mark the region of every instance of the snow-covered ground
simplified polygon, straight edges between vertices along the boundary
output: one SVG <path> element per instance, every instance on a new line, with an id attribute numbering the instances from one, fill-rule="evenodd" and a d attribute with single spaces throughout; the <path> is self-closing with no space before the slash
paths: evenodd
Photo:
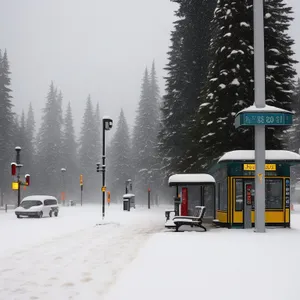
<path id="1" fill-rule="evenodd" d="M 122 211 L 121 205 L 108 207 L 105 222 L 102 221 L 100 204 L 99 206 L 63 207 L 58 218 L 28 219 L 17 219 L 13 213 L 0 212 L 0 300 L 21 299 L 102 299 L 103 295 L 115 281 L 117 275 L 124 268 L 136 257 L 140 247 L 151 233 L 158 232 L 163 228 L 163 208 L 154 208 L 149 211 L 144 208 L 138 208 L 129 212 Z"/>
<path id="2" fill-rule="evenodd" d="M 266 234 L 258 234 L 250 230 L 211 229 L 207 232 L 192 230 L 177 233 L 171 230 L 164 230 L 164 207 L 150 209 L 138 208 L 129 212 L 123 212 L 121 206 L 112 206 L 108 209 L 105 221 L 101 221 L 101 206 L 65 207 L 58 218 L 28 219 L 17 219 L 12 212 L 6 213 L 0 211 L 0 300 L 22 299 L 61 299 L 142 300 L 167 299 L 178 300 L 200 298 L 213 300 L 217 299 L 234 300 L 262 299 L 267 300 L 300 300 L 299 272 L 300 268 L 299 250 L 300 246 L 300 208 L 296 207 L 292 217 L 292 229 L 268 229 Z"/>
<path id="3" fill-rule="evenodd" d="M 300 300 L 299 274 L 300 270 L 300 214 L 297 210 L 293 215 L 292 223 L 293 229 L 268 229 L 266 234 L 258 234 L 250 230 L 239 230 L 214 229 L 207 232 L 165 232 L 154 235 L 142 248 L 136 260 L 127 268 L 123 271 L 116 284 L 104 298 L 106 300 L 141 299 L 145 300 L 164 299 L 180 300 L 184 299 L 235 300 L 261 300 Z"/>

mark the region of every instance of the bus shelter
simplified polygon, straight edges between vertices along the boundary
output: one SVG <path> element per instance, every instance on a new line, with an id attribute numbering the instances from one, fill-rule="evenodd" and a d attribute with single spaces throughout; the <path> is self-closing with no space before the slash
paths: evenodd
<path id="1" fill-rule="evenodd" d="M 213 219 L 215 216 L 215 180 L 213 176 L 209 174 L 176 174 L 169 177 L 168 183 L 170 187 L 175 187 L 174 208 L 175 216 L 192 216 L 195 212 L 196 206 L 205 206 L 206 210 L 205 217 Z"/>
<path id="2" fill-rule="evenodd" d="M 254 225 L 255 219 L 255 155 L 254 150 L 236 150 L 224 154 L 210 171 L 216 180 L 216 220 L 213 221 L 221 226 L 230 227 L 245 227 L 245 223 Z M 290 178 L 290 167 L 300 163 L 300 155 L 291 151 L 279 150 L 266 150 L 265 179 L 265 203 L 266 205 L 265 218 L 267 226 L 277 226 L 290 227 L 290 202 L 291 204 L 290 195 L 291 191 Z"/>

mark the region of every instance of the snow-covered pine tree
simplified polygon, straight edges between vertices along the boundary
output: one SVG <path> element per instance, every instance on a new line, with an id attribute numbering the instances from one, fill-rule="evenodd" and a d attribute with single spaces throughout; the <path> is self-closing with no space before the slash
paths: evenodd
<path id="1" fill-rule="evenodd" d="M 14 115 L 12 109 L 13 106 L 10 86 L 11 84 L 10 75 L 10 71 L 8 59 L 6 50 L 3 55 L 3 57 L 0 49 L 0 190 L 5 193 L 6 191 L 10 190 L 10 185 L 9 183 L 11 179 L 10 174 L 10 163 L 15 156 L 14 149 L 15 145 L 13 145 L 14 128 Z"/>
<path id="2" fill-rule="evenodd" d="M 82 124 L 79 141 L 79 152 L 80 172 L 84 177 L 85 194 L 92 196 L 99 195 L 99 184 L 101 173 L 96 173 L 96 164 L 98 161 L 97 144 L 96 146 L 97 134 L 96 127 L 95 116 L 91 99 L 90 94 L 87 99 L 86 106 L 83 117 Z"/>
<path id="3" fill-rule="evenodd" d="M 155 188 L 156 192 L 158 193 L 163 184 L 163 174 L 161 171 L 162 167 L 161 162 L 159 155 L 158 136 L 159 133 L 161 116 L 160 111 L 161 100 L 159 87 L 157 79 L 157 74 L 155 64 L 153 60 L 150 76 L 150 92 L 149 90 L 150 95 L 151 103 L 153 103 L 153 118 L 157 121 L 152 131 L 153 136 L 151 138 L 153 141 L 153 148 L 151 156 L 152 156 L 152 184 Z"/>
<path id="4" fill-rule="evenodd" d="M 60 165 L 61 161 L 60 151 L 61 145 L 61 123 L 59 106 L 57 100 L 57 92 L 52 81 L 48 93 L 45 107 L 43 111 L 42 123 L 38 135 L 37 155 L 38 167 L 37 173 L 39 182 L 39 192 L 44 193 L 51 193 L 56 192 L 58 198 L 61 191 L 62 191 L 61 178 L 61 168 L 65 166 Z"/>
<path id="5" fill-rule="evenodd" d="M 193 148 L 193 157 L 199 170 L 207 168 L 221 153 L 235 149 L 253 149 L 253 137 L 251 128 L 243 129 L 239 131 L 235 129 L 234 124 L 235 114 L 244 108 L 253 104 L 253 98 L 248 96 L 252 94 L 253 84 L 253 47 L 251 43 L 253 31 L 251 29 L 248 10 L 245 1 L 239 0 L 235 1 L 227 0 L 219 0 L 215 11 L 211 29 L 214 33 L 210 46 L 210 52 L 212 60 L 209 66 L 208 81 L 205 88 L 202 92 L 202 99 L 197 116 L 197 122 L 193 134 L 193 143 L 197 146 Z"/>
<path id="6" fill-rule="evenodd" d="M 67 194 L 71 196 L 76 194 L 76 187 L 78 191 L 78 186 L 79 174 L 77 160 L 77 145 L 75 136 L 75 132 L 73 122 L 73 118 L 71 104 L 72 103 L 68 102 L 67 108 L 65 113 L 63 130 L 62 131 L 62 161 L 67 171 L 65 175 L 66 189 Z"/>
<path id="7" fill-rule="evenodd" d="M 26 164 L 26 172 L 30 174 L 31 176 L 31 180 L 32 184 L 28 191 L 34 192 L 36 184 L 37 184 L 36 174 L 35 169 L 36 171 L 37 166 L 35 158 L 36 157 L 35 132 L 35 123 L 34 112 L 32 106 L 30 102 L 29 106 L 25 123 L 25 132 L 28 142 L 27 146 L 28 148 L 28 154 L 29 152 L 28 160 L 23 164 Z"/>
<path id="8" fill-rule="evenodd" d="M 29 150 L 33 153 L 35 153 L 35 145 L 34 147 L 35 139 L 35 121 L 34 112 L 32 106 L 32 105 L 30 102 L 27 114 L 26 123 L 26 133 L 30 142 L 31 146 L 31 150 Z"/>
<path id="9" fill-rule="evenodd" d="M 295 86 L 295 90 L 292 98 L 293 100 L 292 105 L 292 109 L 294 113 L 293 120 L 293 126 L 287 130 L 287 139 L 289 147 L 289 150 L 299 153 L 300 149 L 300 79 L 299 77 L 297 83 Z M 292 182 L 295 182 L 299 180 L 300 176 L 300 168 L 299 166 L 295 166 L 291 168 L 291 178 Z"/>
<path id="10" fill-rule="evenodd" d="M 139 103 L 133 132 L 132 155 L 133 173 L 135 177 L 134 184 L 137 192 L 144 201 L 146 201 L 147 188 L 152 187 L 154 178 L 153 175 L 153 168 L 155 164 L 155 153 L 157 141 L 157 125 L 158 127 L 157 99 L 151 95 L 151 83 L 147 69 L 146 68 L 142 84 L 141 95 Z"/>
<path id="11" fill-rule="evenodd" d="M 189 133 L 194 126 L 194 115 L 199 106 L 199 97 L 207 76 L 207 68 L 210 60 L 208 50 L 211 36 L 210 25 L 217 0 L 172 0 L 180 5 L 176 13 L 178 19 L 175 23 L 175 28 L 171 35 L 171 48 L 168 53 L 169 59 L 166 69 L 168 73 L 166 79 L 167 92 L 163 99 L 162 110 L 162 122 L 159 135 L 160 155 L 165 169 L 165 173 L 169 175 L 170 173 L 184 171 L 189 167 L 189 163 L 185 159 L 190 156 L 190 150 L 192 146 L 192 142 Z"/>
<path id="12" fill-rule="evenodd" d="M 242 109 L 253 104 L 254 100 L 254 68 L 253 35 L 253 6 L 251 0 L 247 2 L 241 0 L 237 1 L 219 0 L 215 14 L 213 24 L 214 35 L 211 42 L 210 51 L 213 58 L 209 68 L 208 82 L 203 94 L 202 101 L 197 118 L 197 127 L 206 129 L 202 132 L 195 129 L 193 138 L 199 145 L 195 151 L 199 153 L 196 160 L 199 169 L 206 168 L 225 152 L 238 149 L 254 149 L 254 137 L 252 128 L 244 128 L 237 130 L 234 126 L 235 114 Z M 266 60 L 266 103 L 290 110 L 291 98 L 292 79 L 295 74 L 293 67 L 293 63 L 291 46 L 293 42 L 286 33 L 290 19 L 288 15 L 291 11 L 279 0 L 267 0 L 265 8 Z M 280 149 L 283 141 L 276 131 L 282 131 L 282 127 L 275 131 L 274 128 L 266 128 L 266 143 L 267 149 Z M 280 19 L 280 22 L 275 21 L 274 17 Z"/>
<path id="13" fill-rule="evenodd" d="M 294 41 L 290 36 L 288 31 L 292 20 L 292 8 L 286 4 L 285 0 L 265 0 L 265 46 L 266 52 L 265 56 L 266 62 L 266 104 L 272 105 L 278 107 L 289 110 L 292 110 L 292 97 L 294 90 L 294 80 L 296 73 L 294 66 L 296 62 L 293 58 L 294 53 L 292 49 Z M 267 149 L 278 149 L 287 148 L 288 144 L 285 138 L 286 134 L 285 132 L 286 128 L 279 127 L 275 128 L 270 128 L 266 131 Z M 254 13 L 252 9 L 250 13 Z"/>
<path id="14" fill-rule="evenodd" d="M 109 170 L 111 181 L 111 193 L 112 201 L 117 201 L 117 199 L 122 199 L 122 196 L 125 192 L 125 184 L 126 180 L 131 179 L 131 175 L 130 154 L 130 138 L 128 125 L 122 108 L 120 113 L 115 133 L 112 140 L 110 147 L 110 157 Z"/>
<path id="15" fill-rule="evenodd" d="M 300 78 L 298 78 L 298 80 L 295 86 L 295 90 L 292 98 L 293 100 L 292 105 L 292 109 L 294 113 L 293 120 L 293 125 L 290 129 L 286 130 L 288 131 L 287 139 L 288 137 L 289 146 L 289 150 L 299 152 L 300 146 Z"/>

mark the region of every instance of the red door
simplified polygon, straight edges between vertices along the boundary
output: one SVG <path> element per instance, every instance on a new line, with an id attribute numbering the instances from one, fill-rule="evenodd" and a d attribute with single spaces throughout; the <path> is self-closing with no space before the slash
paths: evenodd
<path id="1" fill-rule="evenodd" d="M 182 195 L 181 212 L 181 216 L 188 216 L 188 188 L 182 188 Z"/>

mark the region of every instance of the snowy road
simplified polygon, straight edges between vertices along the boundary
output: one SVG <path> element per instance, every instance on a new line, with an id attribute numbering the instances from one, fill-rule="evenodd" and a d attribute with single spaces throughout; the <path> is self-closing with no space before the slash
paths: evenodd
<path id="1" fill-rule="evenodd" d="M 98 223 L 102 223 L 100 206 L 90 206 L 88 207 L 76 207 L 62 208 L 59 218 L 29 219 L 16 219 L 12 213 L 0 214 L 0 238 L 1 242 L 0 253 L 0 300 L 21 299 L 101 299 L 115 281 L 117 275 L 136 257 L 139 250 L 151 234 L 163 230 L 164 224 L 163 209 L 153 209 L 149 211 L 145 209 L 138 209 L 129 213 L 121 211 L 119 207 L 109 207 L 105 221 L 110 224 L 94 226 Z"/>

